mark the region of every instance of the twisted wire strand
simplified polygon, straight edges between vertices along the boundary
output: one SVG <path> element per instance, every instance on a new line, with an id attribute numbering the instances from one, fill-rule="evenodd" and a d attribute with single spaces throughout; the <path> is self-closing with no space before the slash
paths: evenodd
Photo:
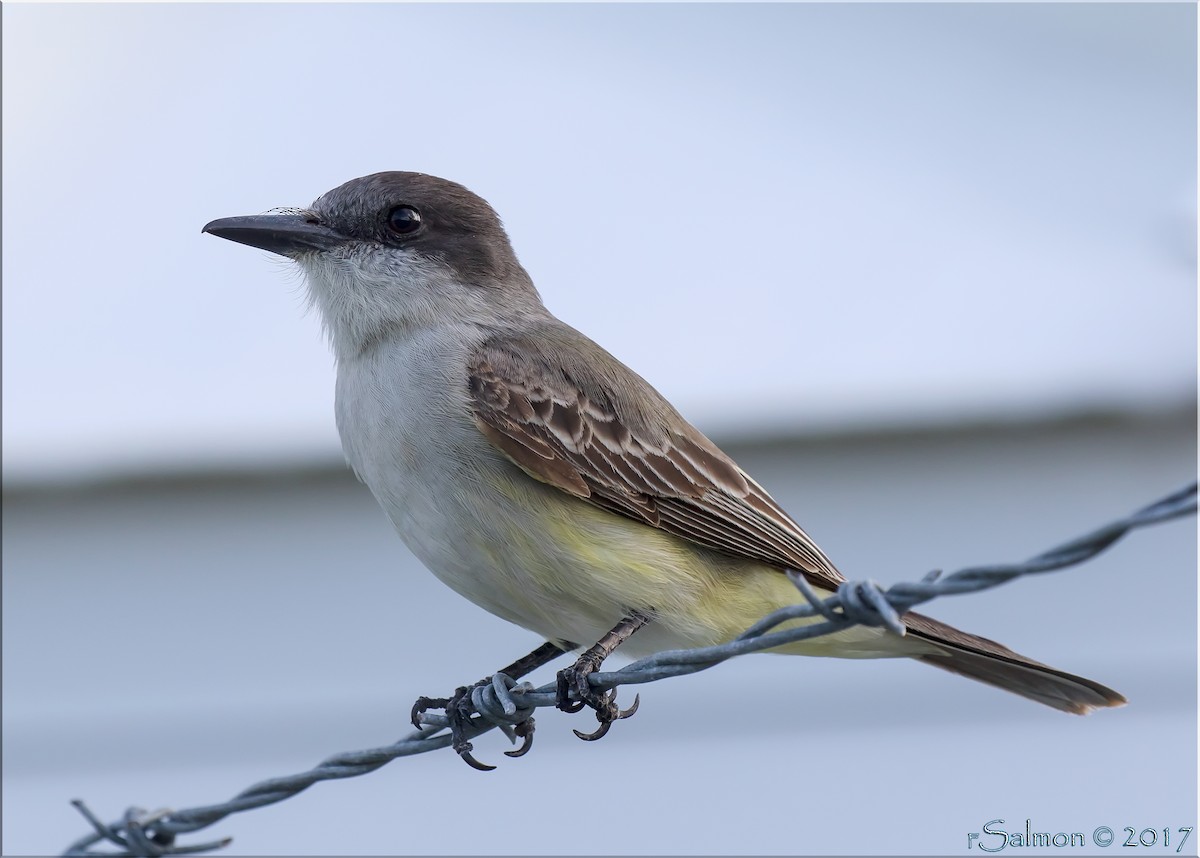
<path id="1" fill-rule="evenodd" d="M 808 601 L 773 612 L 727 644 L 696 649 L 664 651 L 632 663 L 616 671 L 592 673 L 587 679 L 600 693 L 625 684 L 640 684 L 698 672 L 737 656 L 833 633 L 855 625 L 883 626 L 903 635 L 902 615 L 915 606 L 941 596 L 980 592 L 1022 576 L 1062 569 L 1093 558 L 1133 530 L 1197 512 L 1197 484 L 1192 484 L 1126 517 L 1042 553 L 1022 563 L 973 566 L 942 577 L 937 570 L 916 582 L 898 583 L 884 590 L 873 581 L 845 582 L 834 595 L 822 601 L 799 573 L 787 573 Z M 70 845 L 63 855 L 152 856 L 190 854 L 215 850 L 231 843 L 231 837 L 192 845 L 176 844 L 176 836 L 200 830 L 230 815 L 286 800 L 320 781 L 360 776 L 374 771 L 394 759 L 447 747 L 451 742 L 446 715 L 430 712 L 421 715 L 422 729 L 386 747 L 336 754 L 309 771 L 260 781 L 225 802 L 182 810 L 129 808 L 119 822 L 103 824 L 80 799 L 72 801 L 94 830 Z M 537 708 L 556 705 L 555 683 L 535 688 L 529 682 L 517 683 L 503 674 L 496 674 L 491 683 L 474 688 L 470 699 L 475 713 L 467 729 L 468 739 L 498 728 L 515 741 L 514 727 L 530 719 Z M 823 621 L 773 632 L 785 622 L 819 615 Z M 103 841 L 118 851 L 93 851 L 91 847 Z"/>

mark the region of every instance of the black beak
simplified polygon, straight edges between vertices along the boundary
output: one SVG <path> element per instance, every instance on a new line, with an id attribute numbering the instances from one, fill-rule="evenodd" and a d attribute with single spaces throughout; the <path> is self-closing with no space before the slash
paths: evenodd
<path id="1" fill-rule="evenodd" d="M 330 250 L 347 241 L 346 237 L 314 220 L 311 216 L 292 214 L 265 214 L 217 219 L 207 224 L 202 231 L 233 241 L 289 257 L 304 253 Z"/>

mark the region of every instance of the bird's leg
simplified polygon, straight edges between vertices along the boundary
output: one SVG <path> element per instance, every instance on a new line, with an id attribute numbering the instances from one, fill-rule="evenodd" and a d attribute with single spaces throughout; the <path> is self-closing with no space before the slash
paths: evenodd
<path id="1" fill-rule="evenodd" d="M 569 652 L 574 648 L 574 644 L 564 642 L 564 647 L 550 642 L 546 642 L 530 653 L 524 656 L 498 672 L 503 673 L 515 680 L 523 677 L 540 667 Z"/>
<path id="2" fill-rule="evenodd" d="M 470 686 L 459 687 L 450 698 L 419 697 L 412 707 L 411 722 L 420 730 L 420 715 L 430 709 L 444 709 L 449 721 L 453 748 L 468 765 L 483 771 L 491 770 L 496 767 L 477 762 L 471 754 L 474 746 L 465 738 L 465 728 L 472 713 L 470 706 L 473 689 L 492 683 L 490 676 Z M 548 641 L 529 654 L 496 672 L 517 680 L 569 651 L 573 646 L 568 644 L 566 649 Z M 516 735 L 522 739 L 522 744 L 517 750 L 505 752 L 507 756 L 518 757 L 524 755 L 531 747 L 535 721 L 531 717 L 515 727 Z"/>
<path id="3" fill-rule="evenodd" d="M 613 721 L 631 717 L 637 710 L 641 695 L 635 697 L 633 705 L 627 710 L 620 710 L 615 703 L 616 695 L 615 689 L 603 695 L 597 694 L 589 685 L 588 676 L 599 669 L 604 660 L 626 640 L 650 621 L 648 616 L 634 610 L 581 656 L 574 665 L 559 672 L 557 676 L 557 707 L 564 712 L 578 712 L 586 705 L 594 710 L 600 726 L 594 733 L 586 734 L 575 729 L 575 734 L 583 740 L 592 741 L 603 737 L 608 731 Z M 572 691 L 579 700 L 570 700 Z"/>

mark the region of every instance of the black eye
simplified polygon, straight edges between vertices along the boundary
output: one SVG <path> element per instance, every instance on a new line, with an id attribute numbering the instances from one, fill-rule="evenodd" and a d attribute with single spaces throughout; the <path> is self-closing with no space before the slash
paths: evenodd
<path id="1" fill-rule="evenodd" d="M 414 233 L 420 228 L 422 220 L 420 213 L 415 209 L 409 206 L 397 206 L 389 211 L 387 217 L 387 228 L 396 235 L 410 235 Z"/>

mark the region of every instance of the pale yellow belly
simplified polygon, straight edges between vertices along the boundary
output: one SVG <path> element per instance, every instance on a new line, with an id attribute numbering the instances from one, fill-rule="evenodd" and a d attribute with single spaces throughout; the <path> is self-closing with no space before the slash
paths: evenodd
<path id="1" fill-rule="evenodd" d="M 546 638 L 588 647 L 634 609 L 652 615 L 654 620 L 621 648 L 628 655 L 642 655 L 667 649 L 705 646 L 728 641 L 772 611 L 805 600 L 784 574 L 774 567 L 713 552 L 654 528 L 601 509 L 518 474 L 490 479 L 505 501 L 490 505 L 484 522 L 464 536 L 464 561 L 434 571 L 448 584 L 483 607 Z M 888 657 L 914 654 L 914 644 L 880 629 L 858 628 L 788 646 L 780 651 L 797 654 L 851 657 Z"/>

